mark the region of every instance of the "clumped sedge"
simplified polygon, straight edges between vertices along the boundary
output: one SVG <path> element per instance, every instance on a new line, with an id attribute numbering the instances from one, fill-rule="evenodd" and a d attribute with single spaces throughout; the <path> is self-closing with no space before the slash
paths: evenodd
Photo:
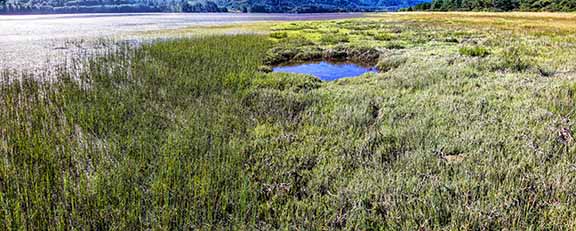
<path id="1" fill-rule="evenodd" d="M 288 33 L 286 32 L 271 32 L 269 35 L 271 38 L 280 39 L 286 38 L 288 37 Z"/>
<path id="2" fill-rule="evenodd" d="M 462 47 L 459 49 L 459 53 L 462 55 L 474 57 L 484 57 L 489 55 L 490 53 L 486 48 L 478 46 L 473 46 L 475 47 Z"/>

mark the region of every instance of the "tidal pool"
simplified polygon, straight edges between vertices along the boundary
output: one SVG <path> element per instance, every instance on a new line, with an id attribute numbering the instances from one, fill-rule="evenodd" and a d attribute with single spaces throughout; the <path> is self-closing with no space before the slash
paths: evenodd
<path id="1" fill-rule="evenodd" d="M 292 73 L 307 74 L 312 75 L 324 81 L 331 81 L 336 80 L 341 78 L 354 77 L 362 75 L 369 72 L 375 72 L 377 71 L 375 67 L 366 67 L 351 63 L 339 63 L 321 62 L 316 63 L 309 63 L 294 65 L 273 67 L 273 71 L 276 72 Z"/>

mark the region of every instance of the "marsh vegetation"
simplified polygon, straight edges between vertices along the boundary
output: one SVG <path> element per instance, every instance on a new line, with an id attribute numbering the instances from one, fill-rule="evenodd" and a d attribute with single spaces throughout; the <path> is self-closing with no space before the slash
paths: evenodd
<path id="1" fill-rule="evenodd" d="M 137 48 L 119 49 L 60 70 L 58 80 L 46 83 L 18 73 L 4 72 L 0 95 L 0 226 L 6 229 L 300 229 L 460 230 L 465 229 L 576 229 L 576 155 L 572 136 L 575 97 L 576 24 L 570 14 L 374 14 L 366 18 L 329 21 L 286 23 L 269 28 L 270 35 L 213 36 L 156 43 Z M 307 75 L 262 72 L 262 66 L 313 60 L 335 60 L 378 65 L 380 74 L 324 82 Z"/>

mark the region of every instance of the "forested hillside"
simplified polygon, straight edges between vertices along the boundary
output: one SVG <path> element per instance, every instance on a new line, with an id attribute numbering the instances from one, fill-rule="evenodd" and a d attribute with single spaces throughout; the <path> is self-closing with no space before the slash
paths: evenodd
<path id="1" fill-rule="evenodd" d="M 434 0 L 430 3 L 422 3 L 418 5 L 404 9 L 408 11 L 485 11 L 576 11 L 576 0 Z"/>
<path id="2" fill-rule="evenodd" d="M 420 3 L 427 2 L 427 0 L 250 0 L 222 0 L 219 4 L 227 6 L 229 10 L 260 12 L 331 12 L 354 11 L 382 11 L 389 10 L 394 11 L 404 7 L 412 6 Z"/>
<path id="3" fill-rule="evenodd" d="M 393 11 L 403 8 L 413 6 L 420 3 L 426 2 L 428 0 L 215 0 L 211 1 L 207 0 L 0 0 L 0 12 L 9 13 L 71 13 L 118 12 L 224 12 L 228 11 L 239 12 L 284 12 L 295 13 L 318 12 L 338 12 L 361 11 Z"/>

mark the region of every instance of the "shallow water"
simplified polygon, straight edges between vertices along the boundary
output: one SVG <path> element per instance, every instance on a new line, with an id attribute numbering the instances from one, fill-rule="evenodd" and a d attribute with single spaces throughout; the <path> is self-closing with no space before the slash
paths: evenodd
<path id="1" fill-rule="evenodd" d="M 339 63 L 321 62 L 316 63 L 308 63 L 295 65 L 274 67 L 273 70 L 275 72 L 281 72 L 292 73 L 307 74 L 312 75 L 322 80 L 327 81 L 331 81 L 336 80 L 342 78 L 354 77 L 362 75 L 366 73 L 373 72 L 377 72 L 376 68 L 372 67 L 364 67 L 356 64 L 350 63 Z"/>
<path id="2" fill-rule="evenodd" d="M 83 52 L 87 49 L 91 49 L 95 41 L 103 38 L 117 40 L 128 40 L 140 39 L 136 33 L 141 32 L 183 28 L 191 26 L 216 25 L 265 21 L 288 21 L 334 19 L 357 17 L 363 15 L 358 13 L 328 14 L 249 14 L 227 13 L 193 13 L 187 14 L 165 13 L 126 13 L 124 14 L 79 14 L 33 15 L 0 15 L 0 55 L 0 68 L 21 69 L 32 69 L 47 66 L 52 66 L 61 62 L 60 58 Z"/>

